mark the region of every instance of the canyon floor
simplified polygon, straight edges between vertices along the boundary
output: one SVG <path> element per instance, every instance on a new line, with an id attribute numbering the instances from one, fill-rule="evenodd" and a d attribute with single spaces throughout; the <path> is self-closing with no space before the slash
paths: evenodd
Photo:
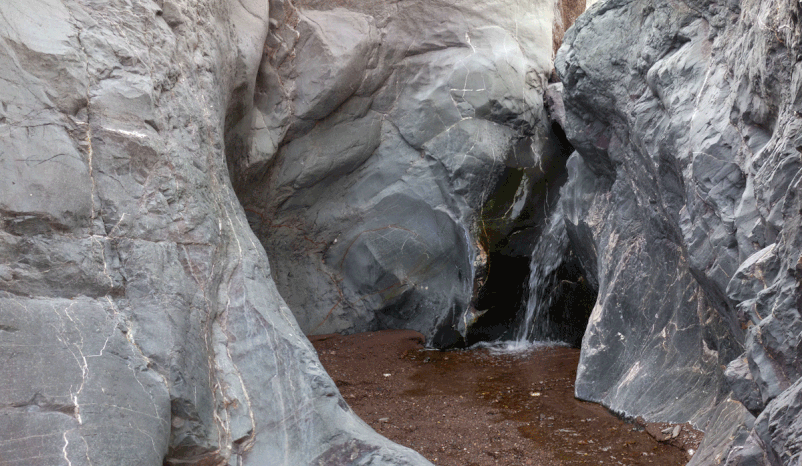
<path id="1" fill-rule="evenodd" d="M 425 350 L 422 335 L 412 331 L 393 330 L 345 336 L 331 335 L 310 336 L 322 363 L 353 410 L 377 431 L 392 440 L 416 450 L 439 466 L 552 465 L 684 465 L 702 440 L 702 434 L 686 425 L 628 423 L 614 416 L 601 406 L 577 400 L 573 395 L 579 350 L 560 346 L 546 346 L 514 351 L 486 348 L 457 351 Z"/>

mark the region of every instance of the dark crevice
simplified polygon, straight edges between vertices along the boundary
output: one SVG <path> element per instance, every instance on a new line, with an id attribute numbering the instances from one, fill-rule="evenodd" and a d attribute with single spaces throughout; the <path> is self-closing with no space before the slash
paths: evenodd
<path id="1" fill-rule="evenodd" d="M 488 261 L 489 279 L 480 291 L 475 302 L 475 308 L 487 311 L 468 329 L 467 344 L 472 345 L 481 341 L 510 340 L 514 338 L 514 332 L 518 311 L 526 293 L 526 278 L 529 274 L 529 257 L 514 257 L 496 253 L 490 255 Z M 504 273 L 491 273 L 497 270 Z"/>
<path id="2" fill-rule="evenodd" d="M 597 298 L 597 290 L 593 288 L 586 277 L 585 271 L 577 258 L 569 249 L 562 263 L 548 280 L 545 289 L 535 290 L 528 290 L 528 294 L 539 293 L 538 297 L 549 303 L 545 313 L 541 316 L 540 331 L 536 338 L 539 340 L 564 342 L 574 347 L 580 347 L 588 322 L 591 313 Z"/>
<path id="3" fill-rule="evenodd" d="M 482 222 L 482 243 L 488 255 L 485 278 L 475 295 L 473 305 L 480 315 L 469 328 L 466 343 L 471 345 L 481 341 L 512 340 L 525 312 L 530 293 L 538 293 L 550 303 L 544 317 L 549 323 L 543 327 L 550 330 L 537 338 L 563 341 L 574 346 L 579 346 L 596 299 L 596 291 L 570 247 L 570 241 L 566 240 L 564 256 L 560 265 L 545 281 L 541 290 L 530 290 L 527 279 L 530 275 L 533 250 L 540 237 L 546 233 L 548 220 L 559 201 L 559 189 L 567 180 L 566 162 L 574 149 L 557 121 L 552 123 L 552 138 L 558 145 L 557 155 L 551 158 L 541 173 L 526 171 L 529 191 L 524 209 L 513 224 L 493 223 L 495 219 L 514 202 L 515 187 L 522 182 L 524 171 L 509 169 L 504 182 L 498 187 L 485 205 Z"/>

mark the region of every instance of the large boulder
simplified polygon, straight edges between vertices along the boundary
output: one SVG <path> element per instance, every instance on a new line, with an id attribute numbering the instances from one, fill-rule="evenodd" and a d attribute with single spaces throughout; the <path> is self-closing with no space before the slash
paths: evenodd
<path id="1" fill-rule="evenodd" d="M 0 457 L 4 464 L 71 465 L 166 465 L 430 464 L 419 455 L 382 438 L 356 417 L 340 396 L 271 279 L 265 250 L 251 231 L 230 182 L 224 150 L 226 123 L 249 109 L 267 35 L 281 26 L 270 18 L 281 2 L 223 1 L 10 0 L 0 3 L 0 318 Z M 324 96 L 314 105 L 328 105 L 336 96 Z"/>
<path id="2" fill-rule="evenodd" d="M 762 464 L 756 458 L 771 464 L 794 464 L 799 461 L 799 426 L 785 414 L 800 410 L 797 381 L 802 373 L 802 332 L 800 278 L 802 151 L 802 86 L 800 4 L 794 1 L 761 2 L 757 0 L 692 2 L 608 0 L 595 3 L 567 34 L 555 64 L 565 86 L 566 134 L 579 153 L 569 161 L 569 181 L 561 196 L 569 234 L 576 252 L 599 287 L 599 297 L 584 339 L 576 387 L 577 396 L 602 403 L 619 412 L 661 420 L 694 422 L 708 431 L 708 438 L 693 464 Z"/>
<path id="3" fill-rule="evenodd" d="M 422 331 L 431 345 L 448 346 L 462 342 L 478 310 L 475 302 L 487 274 L 488 253 L 498 239 L 487 240 L 500 228 L 506 236 L 517 226 L 534 225 L 543 211 L 532 214 L 539 195 L 528 194 L 533 185 L 547 186 L 546 176 L 565 163 L 544 108 L 543 97 L 552 68 L 552 33 L 560 7 L 550 0 L 363 2 L 328 2 L 307 0 L 298 2 L 299 10 L 284 10 L 293 19 L 269 38 L 259 74 L 253 111 L 232 125 L 229 149 L 236 189 L 255 233 L 262 240 L 275 267 L 273 273 L 279 289 L 306 333 L 352 332 L 401 327 Z M 516 254 L 527 256 L 531 237 L 521 236 Z M 491 218 L 483 213 L 485 207 L 499 214 Z M 251 144 L 245 139 L 251 131 L 255 136 Z M 502 192 L 503 202 L 493 198 Z"/>

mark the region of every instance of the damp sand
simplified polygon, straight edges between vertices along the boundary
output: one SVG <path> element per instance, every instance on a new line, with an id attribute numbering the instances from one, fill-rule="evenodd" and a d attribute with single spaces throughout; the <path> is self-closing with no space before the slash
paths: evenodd
<path id="1" fill-rule="evenodd" d="M 353 410 L 377 431 L 391 440 L 414 449 L 439 466 L 532 465 L 685 465 L 701 440 L 703 435 L 686 425 L 628 423 L 618 418 L 599 405 L 580 401 L 573 397 L 579 350 L 569 347 L 537 345 L 513 345 L 447 352 L 424 349 L 422 336 L 416 332 L 391 330 L 346 336 L 336 335 L 310 336 L 322 363 Z"/>

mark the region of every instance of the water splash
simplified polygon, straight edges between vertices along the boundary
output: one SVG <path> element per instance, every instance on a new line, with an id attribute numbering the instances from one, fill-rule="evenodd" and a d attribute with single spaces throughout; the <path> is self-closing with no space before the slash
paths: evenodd
<path id="1" fill-rule="evenodd" d="M 468 348 L 469 350 L 480 349 L 487 349 L 491 355 L 509 355 L 526 357 L 532 352 L 546 348 L 551 348 L 557 346 L 571 346 L 562 342 L 546 341 L 509 340 L 507 341 L 479 342 Z"/>
<path id="2" fill-rule="evenodd" d="M 523 317 L 519 322 L 515 335 L 515 342 L 522 344 L 535 341 L 547 341 L 554 340 L 556 332 L 549 317 L 549 311 L 553 304 L 555 296 L 554 290 L 557 283 L 557 271 L 563 263 L 567 253 L 569 243 L 565 226 L 562 205 L 558 203 L 557 207 L 552 213 L 533 250 L 530 263 L 529 291 L 525 305 Z"/>

